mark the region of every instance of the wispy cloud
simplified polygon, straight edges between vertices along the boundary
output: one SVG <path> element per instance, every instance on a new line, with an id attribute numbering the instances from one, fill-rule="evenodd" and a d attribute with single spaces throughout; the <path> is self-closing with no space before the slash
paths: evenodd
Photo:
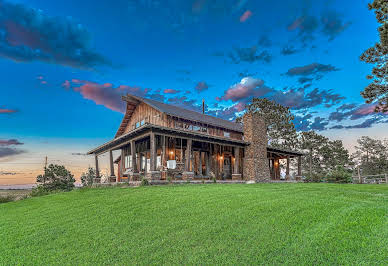
<path id="1" fill-rule="evenodd" d="M 246 11 L 242 14 L 240 18 L 240 22 L 242 23 L 246 21 L 252 16 L 252 12 L 249 10 Z"/>
<path id="2" fill-rule="evenodd" d="M 0 106 L 0 114 L 9 114 L 18 112 L 19 111 L 14 109 L 2 108 Z"/>
<path id="3" fill-rule="evenodd" d="M 33 9 L 21 4 L 15 4 L 0 0 L 0 4 L 1 8 L 0 13 L 0 39 L 0 56 L 10 59 L 17 62 L 26 62 L 39 61 L 84 69 L 95 69 L 95 67 L 102 65 L 109 65 L 110 63 L 105 57 L 92 50 L 90 42 L 91 37 L 87 30 L 80 25 L 69 18 L 51 17 L 39 10 Z"/>

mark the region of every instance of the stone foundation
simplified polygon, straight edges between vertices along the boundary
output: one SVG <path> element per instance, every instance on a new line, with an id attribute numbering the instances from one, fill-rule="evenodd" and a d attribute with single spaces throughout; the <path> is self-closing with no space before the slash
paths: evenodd
<path id="1" fill-rule="evenodd" d="M 242 179 L 242 175 L 240 174 L 232 174 L 232 180 L 241 180 Z"/>
<path id="2" fill-rule="evenodd" d="M 182 179 L 185 180 L 192 180 L 194 177 L 194 172 L 183 172 L 182 175 Z"/>
<path id="3" fill-rule="evenodd" d="M 147 172 L 145 176 L 146 179 L 151 180 L 160 180 L 161 178 L 161 172 L 159 171 L 149 171 L 151 172 Z"/>

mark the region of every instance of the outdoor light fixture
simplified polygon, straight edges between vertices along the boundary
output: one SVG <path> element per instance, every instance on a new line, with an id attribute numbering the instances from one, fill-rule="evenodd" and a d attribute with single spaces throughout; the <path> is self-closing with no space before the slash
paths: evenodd
<path id="1" fill-rule="evenodd" d="M 173 151 L 170 151 L 170 154 L 173 155 Z"/>

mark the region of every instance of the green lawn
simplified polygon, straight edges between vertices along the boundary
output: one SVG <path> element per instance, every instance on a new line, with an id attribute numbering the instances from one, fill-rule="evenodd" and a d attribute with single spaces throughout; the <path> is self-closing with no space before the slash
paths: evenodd
<path id="1" fill-rule="evenodd" d="M 326 264 L 388 264 L 388 185 L 286 184 L 222 185 L 218 184 L 202 185 L 158 186 L 131 188 L 112 188 L 88 189 L 33 198 L 11 203 L 0 204 L 0 265 L 19 264 L 23 265 L 54 264 L 208 264 Z"/>

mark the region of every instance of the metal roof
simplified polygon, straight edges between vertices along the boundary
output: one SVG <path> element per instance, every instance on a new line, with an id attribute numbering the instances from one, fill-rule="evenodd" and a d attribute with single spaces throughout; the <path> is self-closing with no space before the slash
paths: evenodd
<path id="1" fill-rule="evenodd" d="M 164 103 L 154 100 L 140 97 L 132 95 L 126 95 L 133 98 L 134 98 L 147 104 L 161 112 L 162 112 L 168 115 L 188 120 L 202 123 L 226 129 L 243 133 L 243 127 L 241 123 L 234 122 L 228 121 L 223 119 L 198 112 L 173 105 Z"/>

